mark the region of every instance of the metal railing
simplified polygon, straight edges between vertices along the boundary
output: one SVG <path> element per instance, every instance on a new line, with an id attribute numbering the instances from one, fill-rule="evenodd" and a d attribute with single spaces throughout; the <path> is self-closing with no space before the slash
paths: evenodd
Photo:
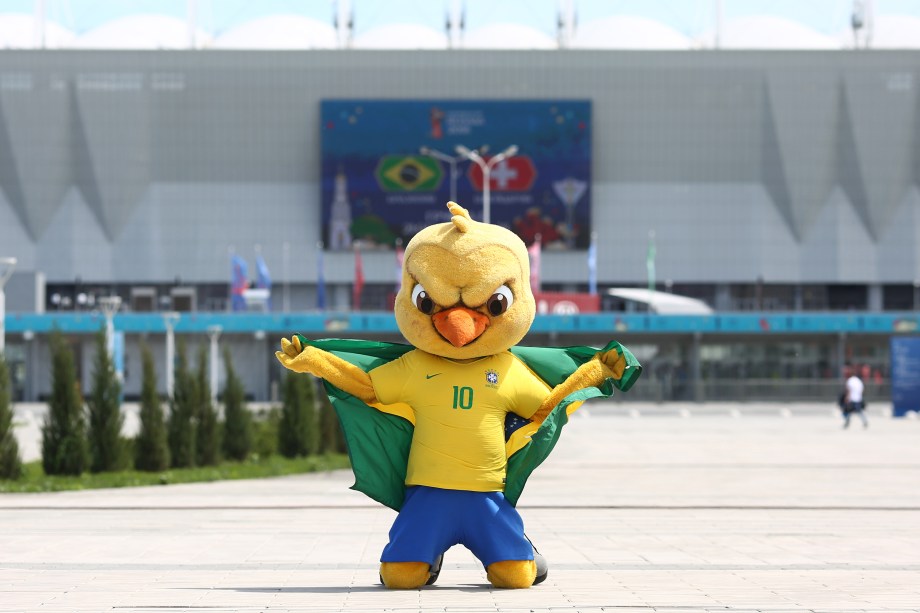
<path id="1" fill-rule="evenodd" d="M 619 398 L 623 400 L 655 402 L 683 401 L 780 402 L 827 402 L 829 406 L 834 406 L 843 388 L 843 383 L 835 380 L 805 379 L 705 379 L 700 382 L 699 397 L 691 380 L 669 380 L 643 376 L 629 392 Z M 874 401 L 891 401 L 890 383 L 885 381 L 880 383 L 870 382 L 866 384 L 865 398 L 870 405 Z"/>

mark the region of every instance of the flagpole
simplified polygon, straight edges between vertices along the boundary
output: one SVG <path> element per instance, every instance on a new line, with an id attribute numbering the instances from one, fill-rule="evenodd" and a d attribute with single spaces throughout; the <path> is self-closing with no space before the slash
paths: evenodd
<path id="1" fill-rule="evenodd" d="M 353 243 L 354 247 L 354 252 L 355 272 L 353 286 L 352 311 L 361 311 L 361 296 L 363 291 L 364 281 L 363 265 L 360 247 L 357 243 Z"/>
<path id="2" fill-rule="evenodd" d="M 283 276 L 284 280 L 283 291 L 283 311 L 286 313 L 290 311 L 290 295 L 289 268 L 290 244 L 288 241 L 283 241 Z"/>
<path id="3" fill-rule="evenodd" d="M 542 238 L 541 234 L 537 233 L 534 238 L 534 241 L 528 250 L 530 265 L 530 281 L 532 292 L 537 295 L 541 290 L 541 260 Z"/>
<path id="4" fill-rule="evenodd" d="M 588 280 L 589 295 L 597 295 L 597 232 L 592 230 L 590 244 L 588 252 L 588 271 L 589 275 Z"/>
<path id="5" fill-rule="evenodd" d="M 655 260 L 656 256 L 655 237 L 655 231 L 650 229 L 648 236 L 647 267 L 649 302 L 649 311 L 653 311 L 655 284 Z"/>
<path id="6" fill-rule="evenodd" d="M 326 301 L 325 288 L 324 269 L 323 248 L 324 246 L 322 241 L 317 241 L 317 288 L 316 292 L 317 300 L 317 309 L 323 312 L 326 308 Z"/>
<path id="7" fill-rule="evenodd" d="M 395 288 L 397 294 L 400 290 L 402 285 L 402 273 L 404 252 L 402 239 L 398 236 L 395 243 L 396 266 L 395 273 L 396 273 Z"/>

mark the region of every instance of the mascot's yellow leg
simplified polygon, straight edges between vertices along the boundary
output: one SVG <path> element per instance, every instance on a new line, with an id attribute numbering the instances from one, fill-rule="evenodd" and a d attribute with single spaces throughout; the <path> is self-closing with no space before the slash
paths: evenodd
<path id="1" fill-rule="evenodd" d="M 519 589 L 531 587 L 536 577 L 536 563 L 532 560 L 508 560 L 496 562 L 488 566 L 487 571 L 487 577 L 494 587 L 512 589 Z"/>
<path id="2" fill-rule="evenodd" d="M 415 589 L 425 585 L 429 578 L 429 564 L 422 562 L 383 562 L 380 566 L 380 575 L 386 587 L 390 589 Z"/>

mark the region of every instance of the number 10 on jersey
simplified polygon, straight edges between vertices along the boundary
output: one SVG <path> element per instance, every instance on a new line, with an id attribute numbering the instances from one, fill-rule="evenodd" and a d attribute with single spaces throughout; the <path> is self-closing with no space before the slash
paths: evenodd
<path id="1" fill-rule="evenodd" d="M 453 409 L 460 409 L 467 410 L 471 409 L 473 402 L 473 388 L 466 386 L 462 387 L 458 386 L 453 386 Z"/>

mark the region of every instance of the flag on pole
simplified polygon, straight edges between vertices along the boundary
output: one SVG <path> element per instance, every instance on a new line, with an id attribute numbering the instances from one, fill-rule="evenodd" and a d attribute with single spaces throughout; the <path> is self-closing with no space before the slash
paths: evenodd
<path id="1" fill-rule="evenodd" d="M 597 232 L 592 232 L 587 258 L 588 274 L 588 282 L 589 294 L 593 295 L 597 295 Z"/>
<path id="2" fill-rule="evenodd" d="M 352 309 L 356 311 L 360 310 L 361 306 L 361 297 L 365 281 L 363 270 L 363 266 L 360 249 L 355 247 L 355 267 L 352 302 Z"/>
<path id="3" fill-rule="evenodd" d="M 324 258 L 323 243 L 318 241 L 317 246 L 317 310 L 325 310 L 326 306 L 326 299 L 324 273 Z"/>
<path id="4" fill-rule="evenodd" d="M 650 230 L 648 237 L 647 265 L 648 283 L 648 287 L 649 291 L 654 291 L 655 287 L 655 260 L 656 256 L 655 235 L 654 230 Z"/>
<path id="5" fill-rule="evenodd" d="M 397 293 L 400 291 L 402 283 L 402 271 L 404 259 L 404 250 L 402 240 L 398 238 L 396 242 L 395 254 L 396 256 L 395 281 L 395 290 Z"/>
<path id="6" fill-rule="evenodd" d="M 266 299 L 266 308 L 271 311 L 271 291 L 272 283 L 270 274 L 267 266 L 260 252 L 257 252 L 256 259 L 256 270 L 257 272 L 256 287 L 267 291 L 268 295 Z"/>
<path id="7" fill-rule="evenodd" d="M 541 263 L 541 235 L 537 234 L 533 243 L 528 249 L 530 268 L 530 283 L 533 294 L 541 292 L 541 273 L 540 269 Z"/>
<path id="8" fill-rule="evenodd" d="M 244 259 L 238 255 L 234 254 L 231 257 L 232 276 L 231 289 L 231 306 L 233 311 L 246 311 L 246 305 L 244 293 L 248 286 L 248 266 Z"/>
<path id="9" fill-rule="evenodd" d="M 262 255 L 259 253 L 256 257 L 256 266 L 257 272 L 256 287 L 263 289 L 271 289 L 272 283 L 269 271 Z"/>

